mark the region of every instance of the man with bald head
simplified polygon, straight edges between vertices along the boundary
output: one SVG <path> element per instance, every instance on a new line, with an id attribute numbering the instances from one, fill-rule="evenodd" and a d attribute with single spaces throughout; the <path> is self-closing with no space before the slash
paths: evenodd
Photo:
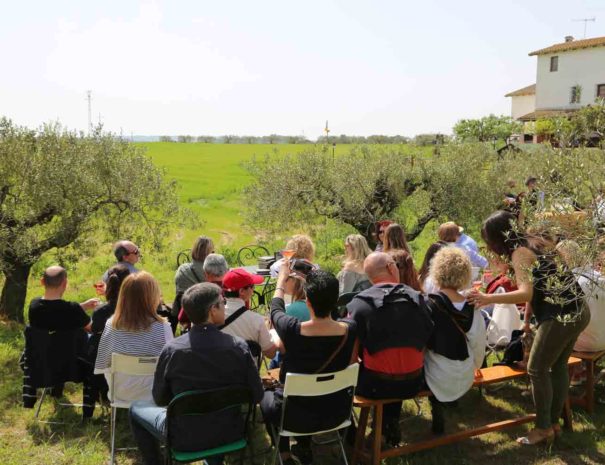
<path id="1" fill-rule="evenodd" d="M 413 398 L 423 387 L 423 353 L 433 328 L 433 324 L 422 294 L 399 282 L 399 269 L 391 256 L 381 252 L 373 252 L 364 260 L 364 270 L 372 283 L 372 287 L 357 294 L 347 306 L 349 317 L 356 321 L 360 343 L 361 368 L 356 392 L 365 397 L 378 399 L 389 398 Z M 401 409 L 401 402 L 384 405 L 383 425 L 384 437 L 389 445 L 394 446 L 400 442 L 399 418 Z"/>
<path id="2" fill-rule="evenodd" d="M 85 310 L 93 309 L 100 303 L 99 299 L 93 298 L 80 304 L 63 300 L 63 295 L 67 286 L 67 274 L 65 269 L 59 266 L 51 266 L 44 271 L 41 282 L 45 289 L 44 296 L 32 300 L 29 307 L 29 322 L 32 327 L 54 331 L 71 330 L 80 328 L 89 329 L 90 325 L 90 318 Z"/>

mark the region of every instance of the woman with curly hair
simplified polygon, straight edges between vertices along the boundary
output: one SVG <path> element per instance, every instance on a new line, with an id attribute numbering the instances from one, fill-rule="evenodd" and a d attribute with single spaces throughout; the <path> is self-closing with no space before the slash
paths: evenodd
<path id="1" fill-rule="evenodd" d="M 304 259 L 313 262 L 315 251 L 315 247 L 311 239 L 308 235 L 298 234 L 291 237 L 286 244 L 285 250 L 292 250 L 293 254 L 289 259 Z M 284 259 L 283 258 L 276 261 L 270 268 L 271 277 L 277 277 Z"/>
<path id="2" fill-rule="evenodd" d="M 476 370 L 480 368 L 485 357 L 486 331 L 484 321 L 479 310 L 469 303 L 461 291 L 470 287 L 472 270 L 470 260 L 463 250 L 453 247 L 445 247 L 436 253 L 431 264 L 430 275 L 440 292 L 429 295 L 428 303 L 434 324 L 433 332 L 428 342 L 425 357 L 425 376 L 426 382 L 432 393 L 431 402 L 433 422 L 432 429 L 435 434 L 442 434 L 444 430 L 443 403 L 456 401 L 472 387 Z"/>

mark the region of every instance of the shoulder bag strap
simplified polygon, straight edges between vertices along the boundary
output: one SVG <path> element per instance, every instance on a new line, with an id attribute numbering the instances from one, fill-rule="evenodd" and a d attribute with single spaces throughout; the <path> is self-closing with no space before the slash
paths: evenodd
<path id="1" fill-rule="evenodd" d="M 219 331 L 225 328 L 242 315 L 247 311 L 247 307 L 243 306 L 242 307 L 232 314 L 225 320 L 224 324 L 218 327 Z"/>
<path id="2" fill-rule="evenodd" d="M 204 281 L 199 277 L 194 268 L 192 263 L 190 269 L 199 284 L 200 283 Z"/>
<path id="3" fill-rule="evenodd" d="M 434 299 L 430 298 L 430 301 L 442 312 L 446 313 L 458 330 L 463 336 L 468 343 L 469 341 L 468 336 L 460 326 L 456 320 L 451 314 L 450 312 L 443 308 L 440 302 Z"/>
<path id="4" fill-rule="evenodd" d="M 345 332 L 343 335 L 339 344 L 324 364 L 317 370 L 312 374 L 316 374 L 320 373 L 326 369 L 342 349 L 344 346 L 348 338 L 348 332 L 349 328 L 348 325 L 344 324 L 345 328 Z"/>

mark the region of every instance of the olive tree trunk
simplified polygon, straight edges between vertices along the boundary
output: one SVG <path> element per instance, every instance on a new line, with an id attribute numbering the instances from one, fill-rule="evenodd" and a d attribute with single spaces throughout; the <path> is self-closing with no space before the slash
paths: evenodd
<path id="1" fill-rule="evenodd" d="M 31 268 L 31 264 L 13 264 L 8 271 L 4 271 L 5 281 L 0 298 L 0 315 L 12 320 L 24 323 L 24 308 L 27 290 L 28 280 Z"/>

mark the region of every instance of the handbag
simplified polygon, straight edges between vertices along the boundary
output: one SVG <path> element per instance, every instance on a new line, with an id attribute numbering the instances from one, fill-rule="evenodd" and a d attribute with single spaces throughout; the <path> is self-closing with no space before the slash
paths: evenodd
<path id="1" fill-rule="evenodd" d="M 492 314 L 490 323 L 487 328 L 487 346 L 492 347 L 505 346 L 512 341 L 512 335 L 514 330 L 519 330 L 521 326 L 521 322 L 519 312 L 515 304 L 495 304 Z M 497 294 L 505 292 L 503 288 L 499 287 L 494 294 Z"/>

